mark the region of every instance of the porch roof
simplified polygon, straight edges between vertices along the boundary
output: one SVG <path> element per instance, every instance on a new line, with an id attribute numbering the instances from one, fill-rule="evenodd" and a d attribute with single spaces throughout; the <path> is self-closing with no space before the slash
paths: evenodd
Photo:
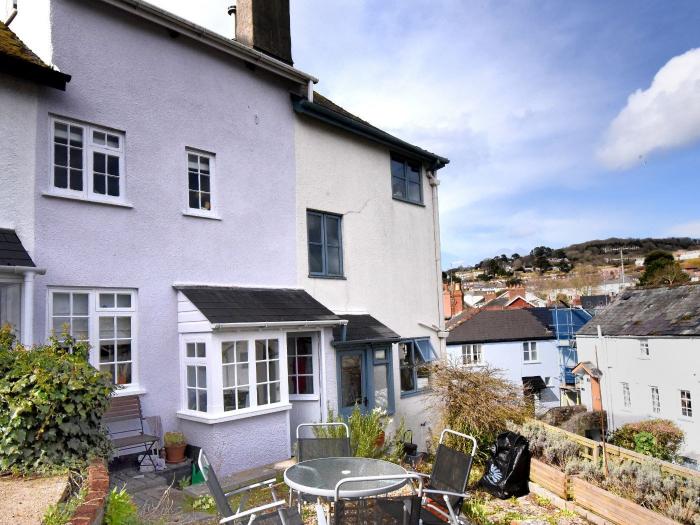
<path id="1" fill-rule="evenodd" d="M 302 289 L 282 288 L 227 287 L 205 286 L 176 286 L 212 324 L 257 323 L 269 322 L 274 323 L 327 321 L 342 321 L 340 318 Z"/>
<path id="2" fill-rule="evenodd" d="M 401 336 L 369 314 L 354 314 L 352 315 L 341 315 L 340 317 L 348 321 L 347 326 L 336 326 L 333 330 L 333 346 L 377 342 L 396 342 L 401 340 Z M 345 337 L 343 337 L 343 331 L 345 331 Z"/>
<path id="3" fill-rule="evenodd" d="M 35 267 L 35 264 L 22 244 L 21 241 L 14 230 L 6 229 L 0 229 L 0 267 L 4 266 L 19 267 Z"/>

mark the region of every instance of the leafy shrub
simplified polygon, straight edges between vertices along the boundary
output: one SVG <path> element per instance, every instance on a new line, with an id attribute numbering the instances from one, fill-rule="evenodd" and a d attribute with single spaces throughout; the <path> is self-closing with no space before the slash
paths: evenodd
<path id="1" fill-rule="evenodd" d="M 211 514 L 215 514 L 217 511 L 216 503 L 214 499 L 211 495 L 202 495 L 192 501 L 191 506 L 192 511 L 204 512 Z"/>
<path id="2" fill-rule="evenodd" d="M 140 525 L 140 521 L 138 515 L 138 509 L 127 492 L 125 487 L 118 489 L 115 486 L 109 494 L 106 501 L 106 506 L 104 519 L 105 525 Z"/>
<path id="3" fill-rule="evenodd" d="M 392 442 L 386 439 L 386 430 L 391 420 L 384 409 L 376 408 L 364 414 L 357 404 L 346 421 L 341 415 L 336 415 L 332 409 L 328 408 L 328 422 L 340 422 L 347 423 L 350 433 L 351 452 L 354 457 L 380 458 L 386 455 L 390 448 L 387 442 Z M 337 426 L 332 427 L 314 428 L 315 435 L 319 437 L 344 437 L 344 428 Z M 377 444 L 378 438 L 382 433 L 385 437 L 385 442 L 382 446 Z"/>
<path id="4" fill-rule="evenodd" d="M 66 525 L 73 516 L 76 509 L 83 501 L 87 492 L 87 488 L 84 484 L 85 479 L 82 472 L 72 472 L 69 477 L 70 485 L 72 493 L 68 499 L 62 502 L 49 506 L 44 515 L 42 521 L 42 525 Z"/>
<path id="5" fill-rule="evenodd" d="M 609 439 L 612 444 L 668 461 L 673 461 L 677 459 L 679 450 L 684 440 L 684 432 L 670 420 L 660 419 L 653 419 L 624 425 L 617 429 Z"/>
<path id="6" fill-rule="evenodd" d="M 509 422 L 519 424 L 523 422 L 528 413 L 523 398 L 522 388 L 502 377 L 500 370 L 490 367 L 468 368 L 459 366 L 449 362 L 440 362 L 433 365 L 430 382 L 431 388 L 430 393 L 435 409 L 440 412 L 442 426 L 474 436 L 478 445 L 477 458 L 484 460 L 487 456 L 487 452 L 494 443 L 498 434 L 506 429 Z M 449 441 L 449 445 L 462 448 L 467 452 L 471 452 L 471 446 L 463 440 L 455 439 L 453 443 Z"/>
<path id="7" fill-rule="evenodd" d="M 106 409 L 114 387 L 108 375 L 99 372 L 87 362 L 88 344 L 77 343 L 68 336 L 63 336 L 63 343 L 53 336 L 46 345 L 29 349 L 15 343 L 5 327 L 0 332 L 0 471 L 23 473 L 49 471 L 84 463 L 90 455 L 105 454 L 109 451 L 109 443 L 101 423 L 102 416 Z"/>
<path id="8" fill-rule="evenodd" d="M 526 423 L 514 430 L 520 432 L 529 442 L 530 451 L 533 456 L 551 465 L 565 469 L 569 463 L 578 459 L 580 450 L 579 445 L 562 435 L 552 431 L 548 430 L 540 425 L 532 423 Z"/>

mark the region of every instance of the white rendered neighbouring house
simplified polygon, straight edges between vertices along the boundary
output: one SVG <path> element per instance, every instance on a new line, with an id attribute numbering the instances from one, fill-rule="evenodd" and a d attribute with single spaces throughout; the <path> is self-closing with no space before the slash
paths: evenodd
<path id="1" fill-rule="evenodd" d="M 685 441 L 681 453 L 696 465 L 700 458 L 700 421 L 697 405 L 700 394 L 700 286 L 689 285 L 667 288 L 625 291 L 583 327 L 576 335 L 579 361 L 588 369 L 595 367 L 599 372 L 602 408 L 607 412 L 609 430 L 614 430 L 627 423 L 650 419 L 669 419 L 685 431 Z M 589 377 L 583 370 L 578 376 L 582 401 L 589 409 L 593 408 Z"/>
<path id="2" fill-rule="evenodd" d="M 91 363 L 112 375 L 120 388 L 117 395 L 139 394 L 145 415 L 160 417 L 164 430 L 182 430 L 190 444 L 203 447 L 223 474 L 289 458 L 296 423 L 325 419 L 327 406 L 345 414 L 356 403 L 364 410 L 382 407 L 405 420 L 416 436 L 426 438 L 431 421 L 425 394 L 427 379 L 424 364 L 443 353 L 436 173 L 448 160 L 395 138 L 349 114 L 311 90 L 315 78 L 292 67 L 288 2 L 239 2 L 238 9 L 262 10 L 255 16 L 240 16 L 238 20 L 267 20 L 274 34 L 266 34 L 255 24 L 237 27 L 237 40 L 228 39 L 138 0 L 44 0 L 21 5 L 11 28 L 39 57 L 24 49 L 23 62 L 35 59 L 49 80 L 23 75 L 23 65 L 0 72 L 0 102 L 14 111 L 0 120 L 4 142 L 0 147 L 0 236 L 0 316 L 13 324 L 25 344 L 40 343 L 67 324 L 73 336 L 91 343 Z"/>
<path id="3" fill-rule="evenodd" d="M 517 385 L 521 385 L 525 395 L 533 398 L 535 409 L 539 412 L 560 405 L 561 372 L 559 347 L 555 332 L 551 329 L 552 315 L 548 308 L 521 308 L 523 309 L 466 311 L 450 320 L 448 324 L 447 356 L 454 364 L 473 367 L 489 366 L 500 370 L 503 377 Z"/>

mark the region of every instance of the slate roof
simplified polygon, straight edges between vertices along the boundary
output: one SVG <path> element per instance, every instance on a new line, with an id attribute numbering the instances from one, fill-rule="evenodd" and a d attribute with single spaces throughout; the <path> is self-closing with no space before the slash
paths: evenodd
<path id="1" fill-rule="evenodd" d="M 280 322 L 292 322 L 334 320 L 341 319 L 302 289 L 271 288 L 195 286 L 197 287 L 177 287 L 202 313 L 212 323 Z"/>
<path id="2" fill-rule="evenodd" d="M 312 102 L 298 95 L 292 95 L 293 104 L 295 111 L 306 114 L 360 135 L 371 140 L 390 145 L 393 149 L 397 149 L 401 152 L 406 152 L 435 164 L 437 170 L 448 163 L 450 160 L 398 138 L 373 125 L 341 107 L 319 93 L 314 92 Z M 346 125 L 348 121 L 354 125 L 350 126 Z"/>
<path id="3" fill-rule="evenodd" d="M 25 249 L 15 231 L 7 229 L 0 229 L 0 266 L 22 266 L 35 267 L 35 264 Z"/>
<path id="4" fill-rule="evenodd" d="M 700 286 L 687 285 L 670 288 L 666 287 L 623 292 L 607 307 L 578 331 L 576 335 L 597 336 L 597 325 L 601 326 L 603 336 L 636 336 L 640 337 L 663 336 L 700 336 Z"/>
<path id="5" fill-rule="evenodd" d="M 334 345 L 347 344 L 351 344 L 361 342 L 397 341 L 401 339 L 400 335 L 395 332 L 372 316 L 366 314 L 354 315 L 341 315 L 340 318 L 348 320 L 346 331 L 346 338 L 344 342 L 342 339 L 342 326 L 337 326 L 333 328 Z"/>
<path id="6" fill-rule="evenodd" d="M 483 310 L 452 329 L 447 340 L 447 344 L 479 343 L 498 342 L 554 339 L 554 334 L 538 316 L 532 313 L 530 309 L 515 309 L 511 310 Z"/>
<path id="7" fill-rule="evenodd" d="M 0 21 L 0 70 L 7 73 L 53 87 L 58 89 L 65 90 L 65 85 L 71 77 L 54 69 L 45 63 L 23 43 L 15 33 L 4 23 Z"/>

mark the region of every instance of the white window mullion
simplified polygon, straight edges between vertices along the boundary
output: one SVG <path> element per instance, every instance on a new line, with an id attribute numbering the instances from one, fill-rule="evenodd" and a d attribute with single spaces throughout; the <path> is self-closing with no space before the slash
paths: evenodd
<path id="1" fill-rule="evenodd" d="M 207 370 L 207 385 L 209 405 L 209 411 L 213 413 L 224 413 L 222 367 L 222 358 L 221 339 L 211 335 L 207 339 L 207 356 L 206 360 Z"/>
<path id="2" fill-rule="evenodd" d="M 258 406 L 257 397 L 257 371 L 255 337 L 250 335 L 247 339 L 249 347 L 248 354 L 248 361 L 249 365 L 248 369 L 249 377 L 249 392 L 250 400 L 249 407 L 254 408 Z"/>
<path id="3" fill-rule="evenodd" d="M 289 401 L 288 366 L 287 351 L 287 339 L 283 333 L 278 335 L 279 363 L 280 397 L 279 403 L 288 403 Z M 311 343 L 313 371 L 316 375 L 316 367 L 313 359 L 314 347 L 313 337 Z M 318 391 L 315 389 L 314 393 Z"/>

